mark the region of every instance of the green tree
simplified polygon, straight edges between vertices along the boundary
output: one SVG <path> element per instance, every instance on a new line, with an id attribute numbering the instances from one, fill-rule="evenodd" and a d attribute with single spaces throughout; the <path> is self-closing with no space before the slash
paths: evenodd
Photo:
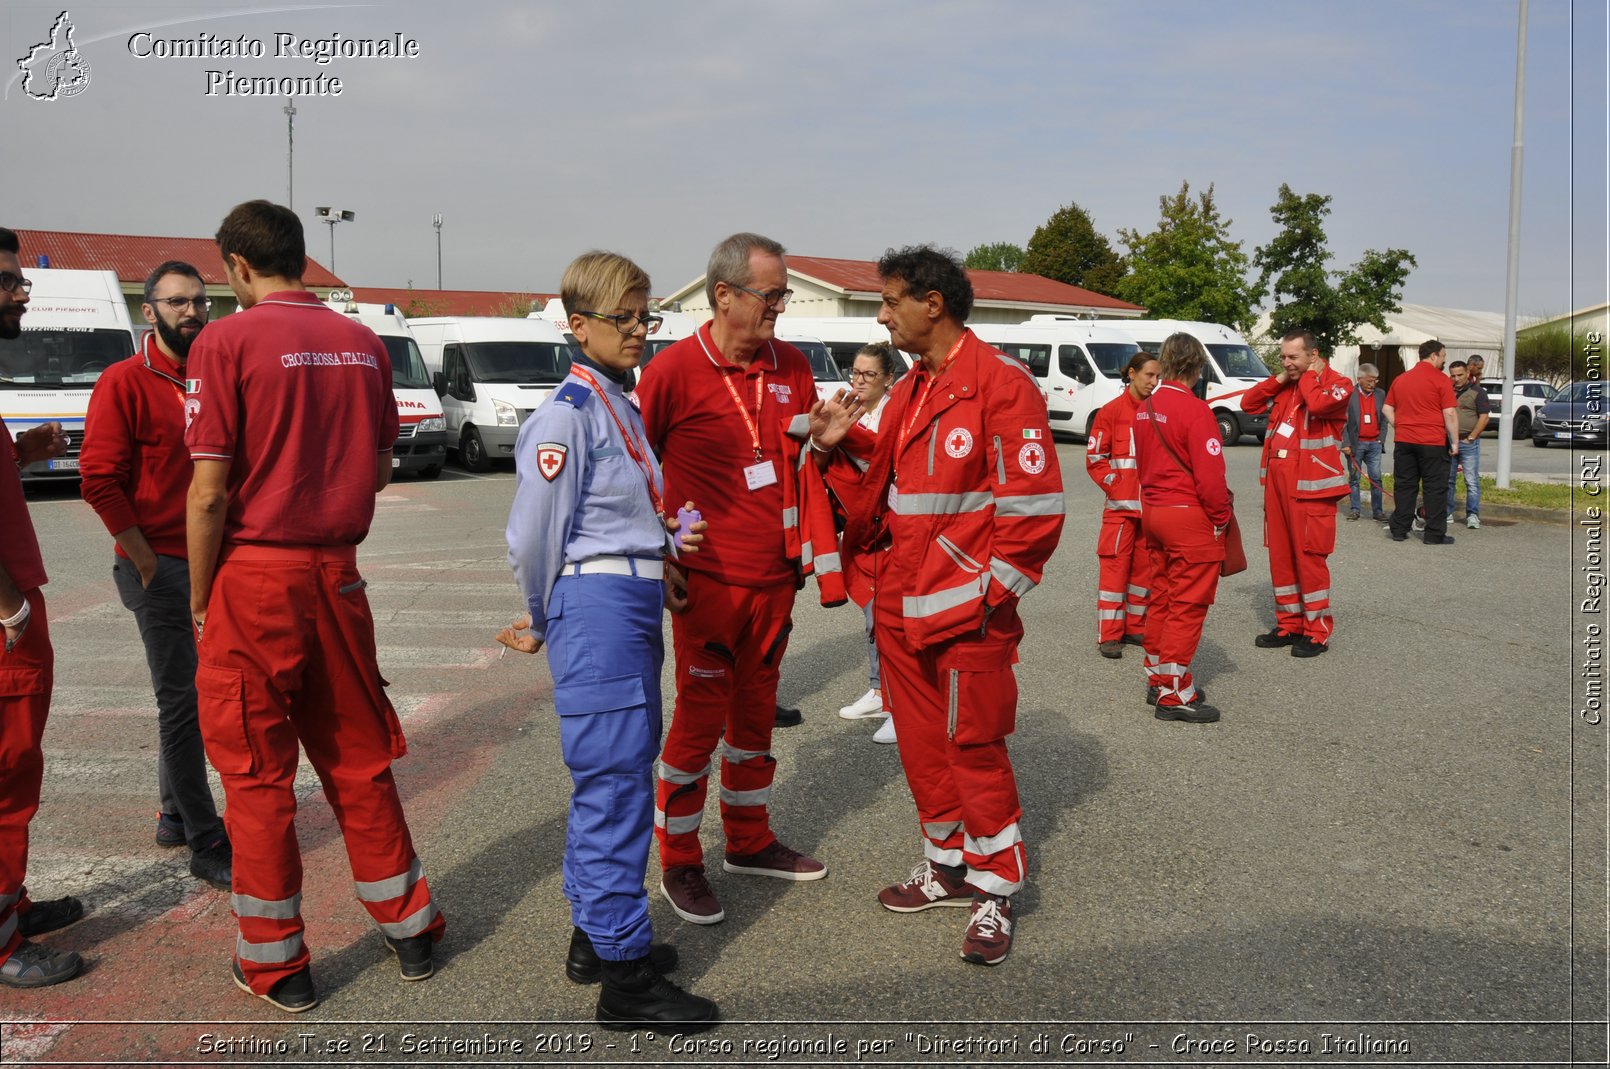
<path id="1" fill-rule="evenodd" d="M 1071 203 L 1059 209 L 1031 235 L 1019 268 L 1020 272 L 1036 274 L 1112 296 L 1125 272 L 1124 264 L 1114 252 L 1108 239 L 1096 230 L 1090 215 L 1076 204 Z"/>
<path id="2" fill-rule="evenodd" d="M 1269 244 L 1256 249 L 1253 260 L 1260 271 L 1258 290 L 1272 294 L 1275 304 L 1271 314 L 1270 334 L 1278 338 L 1289 330 L 1305 328 L 1313 332 L 1326 354 L 1358 340 L 1356 328 L 1366 323 L 1385 331 L 1385 314 L 1401 311 L 1402 286 L 1417 260 L 1404 249 L 1366 250 L 1361 260 L 1346 271 L 1332 271 L 1323 220 L 1330 212 L 1330 196 L 1315 194 L 1299 196 L 1283 183 L 1270 214 L 1281 229 Z"/>
<path id="3" fill-rule="evenodd" d="M 1015 244 L 1004 242 L 977 245 L 965 255 L 964 264 L 969 269 L 1014 272 L 1018 271 L 1025 255 L 1024 250 Z"/>
<path id="4" fill-rule="evenodd" d="M 1127 248 L 1128 273 L 1118 283 L 1115 296 L 1146 307 L 1154 317 L 1206 321 L 1233 326 L 1244 334 L 1250 331 L 1262 292 L 1248 280 L 1249 260 L 1240 243 L 1229 239 L 1230 220 L 1221 218 L 1215 202 L 1213 185 L 1193 199 L 1186 181 L 1176 195 L 1160 197 L 1160 220 L 1150 234 L 1121 228 L 1118 235 Z"/>

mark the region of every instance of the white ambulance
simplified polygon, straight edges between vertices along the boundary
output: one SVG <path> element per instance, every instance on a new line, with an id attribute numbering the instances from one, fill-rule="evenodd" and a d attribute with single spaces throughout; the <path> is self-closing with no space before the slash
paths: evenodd
<path id="1" fill-rule="evenodd" d="M 971 327 L 981 340 L 1024 363 L 1039 383 L 1047 403 L 1049 423 L 1053 432 L 1088 436 L 1097 410 L 1124 390 L 1123 372 L 1140 347 L 1126 334 L 1109 325 L 1068 318 L 1037 318 L 1022 324 L 979 323 Z"/>
<path id="2" fill-rule="evenodd" d="M 77 478 L 86 411 L 92 390 L 102 371 L 135 353 L 136 338 L 129 309 L 115 273 L 108 271 L 32 268 L 23 272 L 33 285 L 18 339 L 0 343 L 0 412 L 14 436 L 44 422 L 59 421 L 70 444 L 65 455 L 22 468 L 23 480 Z"/>
<path id="3" fill-rule="evenodd" d="M 1219 426 L 1220 437 L 1226 445 L 1235 444 L 1242 435 L 1253 435 L 1261 443 L 1267 431 L 1267 414 L 1251 415 L 1241 410 L 1241 399 L 1246 390 L 1269 376 L 1270 372 L 1259 356 L 1236 331 L 1222 325 L 1200 321 L 1115 319 L 1094 321 L 1127 333 L 1146 351 L 1157 355 L 1165 338 L 1177 332 L 1190 334 L 1202 344 L 1209 358 L 1198 391 L 1213 410 Z M 1035 321 L 1051 317 L 1035 316 Z"/>
<path id="4" fill-rule="evenodd" d="M 494 461 L 512 459 L 520 425 L 569 373 L 572 349 L 555 325 L 540 318 L 472 317 L 413 318 L 409 323 L 443 407 L 449 449 L 456 451 L 460 463 L 471 472 L 489 471 Z"/>
<path id="5" fill-rule="evenodd" d="M 437 396 L 425 367 L 422 354 L 404 316 L 393 304 L 356 303 L 352 300 L 350 291 L 332 291 L 327 302 L 328 307 L 373 330 L 387 349 L 392 367 L 392 383 L 399 416 L 399 434 L 393 449 L 393 469 L 399 473 L 416 474 L 423 479 L 434 479 L 441 474 L 446 458 L 447 433 L 441 400 Z"/>

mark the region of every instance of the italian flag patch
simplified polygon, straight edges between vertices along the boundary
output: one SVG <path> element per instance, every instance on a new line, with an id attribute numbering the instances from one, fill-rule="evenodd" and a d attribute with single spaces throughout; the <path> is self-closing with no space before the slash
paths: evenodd
<path id="1" fill-rule="evenodd" d="M 1024 439 L 1033 440 L 1037 440 L 1042 438 L 1042 433 L 1040 429 L 1036 428 L 1024 428 L 1022 434 Z"/>

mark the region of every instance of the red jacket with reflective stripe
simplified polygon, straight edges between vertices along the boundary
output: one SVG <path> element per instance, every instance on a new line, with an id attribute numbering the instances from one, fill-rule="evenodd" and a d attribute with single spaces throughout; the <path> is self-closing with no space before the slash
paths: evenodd
<path id="1" fill-rule="evenodd" d="M 980 634 L 987 621 L 986 610 L 1022 596 L 1037 584 L 1061 534 L 1065 510 L 1062 481 L 1043 399 L 1028 369 L 967 332 L 951 365 L 933 378 L 919 413 L 913 407 L 930 375 L 922 365 L 895 384 L 883 415 L 872 461 L 854 496 L 844 542 L 864 552 L 890 542 L 889 556 L 881 565 L 879 598 L 900 596 L 906 638 L 913 648 L 929 647 L 961 634 Z"/>
<path id="2" fill-rule="evenodd" d="M 1273 375 L 1249 389 L 1243 397 L 1242 409 L 1254 414 L 1269 409 L 1269 427 L 1266 434 L 1260 466 L 1260 485 L 1264 485 L 1272 452 L 1281 449 L 1297 449 L 1297 499 L 1335 499 L 1349 492 L 1345 462 L 1340 454 L 1348 401 L 1354 387 L 1349 379 L 1323 363 L 1318 371 L 1310 370 L 1283 384 Z M 1278 434 L 1279 426 L 1289 423 L 1293 429 L 1289 435 Z"/>
<path id="3" fill-rule="evenodd" d="M 1133 423 L 1139 403 L 1126 388 L 1119 396 L 1103 406 L 1095 416 L 1087 442 L 1086 460 L 1088 473 L 1106 496 L 1105 509 L 1117 512 L 1140 513 L 1140 483 L 1134 448 Z"/>

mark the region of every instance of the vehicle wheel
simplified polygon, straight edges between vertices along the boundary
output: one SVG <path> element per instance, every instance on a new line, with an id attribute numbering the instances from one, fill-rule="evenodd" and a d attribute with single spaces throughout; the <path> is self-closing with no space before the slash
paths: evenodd
<path id="1" fill-rule="evenodd" d="M 424 480 L 433 480 L 438 478 L 441 474 L 443 470 L 442 465 L 433 465 L 422 469 L 417 474 L 419 479 Z"/>
<path id="2" fill-rule="evenodd" d="M 1549 445 L 1549 441 L 1545 439 L 1533 437 L 1532 444 L 1536 447 L 1545 448 Z"/>
<path id="3" fill-rule="evenodd" d="M 492 464 L 478 430 L 472 426 L 465 426 L 459 448 L 460 463 L 468 472 L 482 473 L 491 470 Z"/>
<path id="4" fill-rule="evenodd" d="M 1513 432 L 1513 437 L 1517 439 L 1529 437 L 1532 425 L 1532 416 L 1529 410 L 1522 408 L 1517 411 L 1514 417 Z"/>
<path id="5" fill-rule="evenodd" d="M 1214 414 L 1218 425 L 1218 430 L 1222 445 L 1231 446 L 1235 444 L 1240 435 L 1238 423 L 1234 414 L 1224 410 L 1216 410 Z"/>

